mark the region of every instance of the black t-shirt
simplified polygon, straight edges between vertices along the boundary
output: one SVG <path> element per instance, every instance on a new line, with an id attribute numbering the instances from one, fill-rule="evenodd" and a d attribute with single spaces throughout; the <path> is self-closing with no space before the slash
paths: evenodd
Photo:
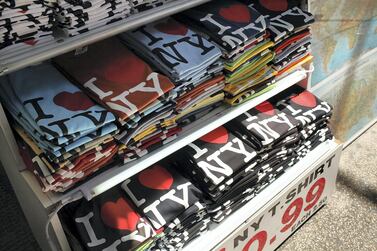
<path id="1" fill-rule="evenodd" d="M 60 217 L 68 228 L 69 233 L 82 245 L 84 250 L 101 250 L 112 247 L 118 250 L 129 250 L 137 247 L 146 240 L 155 235 L 155 232 L 150 224 L 136 212 L 132 203 L 127 199 L 125 194 L 119 186 L 117 186 L 96 197 L 90 201 L 83 200 L 65 206 L 60 214 Z"/>
<path id="2" fill-rule="evenodd" d="M 314 17 L 310 12 L 304 11 L 298 7 L 300 1 L 296 0 L 292 1 L 284 0 L 240 0 L 244 3 L 254 8 L 263 15 L 271 22 L 268 29 L 275 41 L 277 41 L 296 30 L 306 27 L 315 22 Z"/>
<path id="3" fill-rule="evenodd" d="M 125 181 L 122 185 L 122 187 L 139 209 L 148 219 L 151 222 L 155 229 L 160 229 L 171 222 L 191 206 L 198 205 L 197 210 L 199 211 L 201 207 L 199 201 L 202 196 L 202 192 L 198 189 L 189 181 L 172 168 L 165 162 L 159 162 Z"/>

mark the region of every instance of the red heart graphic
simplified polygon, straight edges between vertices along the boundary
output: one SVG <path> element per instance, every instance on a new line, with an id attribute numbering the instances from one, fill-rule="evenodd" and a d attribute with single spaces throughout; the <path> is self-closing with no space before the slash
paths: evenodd
<path id="1" fill-rule="evenodd" d="M 53 98 L 53 102 L 57 105 L 63 107 L 68 110 L 73 111 L 87 110 L 95 105 L 83 92 L 79 91 L 78 92 L 72 93 L 66 92 L 62 92 L 58 94 Z"/>
<path id="2" fill-rule="evenodd" d="M 159 23 L 155 25 L 155 28 L 161 32 L 172 35 L 179 35 L 183 36 L 187 34 L 188 30 L 188 28 L 182 24 L 172 19 L 168 19 L 163 22 L 159 22 Z"/>
<path id="3" fill-rule="evenodd" d="M 271 116 L 275 115 L 275 111 L 274 108 L 270 102 L 266 101 L 262 103 L 255 107 L 255 109 L 256 109 L 261 112 L 270 116 Z"/>
<path id="4" fill-rule="evenodd" d="M 104 65 L 108 66 L 104 69 L 99 69 L 99 72 L 104 71 L 104 78 L 115 83 L 122 84 L 133 84 L 135 85 L 145 81 L 146 77 L 148 73 L 147 65 L 143 61 L 130 51 L 126 51 L 120 55 L 116 57 L 111 59 L 111 63 Z"/>
<path id="5" fill-rule="evenodd" d="M 288 8 L 288 4 L 287 0 L 259 0 L 260 4 L 264 6 L 265 8 L 270 10 L 273 11 L 279 12 L 286 11 Z"/>
<path id="6" fill-rule="evenodd" d="M 229 137 L 228 132 L 226 128 L 222 126 L 219 127 L 211 132 L 201 137 L 200 140 L 208 143 L 217 144 L 226 144 L 228 141 Z"/>
<path id="7" fill-rule="evenodd" d="M 235 22 L 238 23 L 248 23 L 251 21 L 251 17 L 250 12 L 247 6 L 242 4 L 235 4 L 228 7 L 221 8 L 219 11 L 219 13 L 221 16 L 229 21 Z"/>
<path id="8" fill-rule="evenodd" d="M 108 226 L 114 229 L 123 230 L 127 230 L 132 232 L 135 230 L 140 217 L 132 208 L 127 201 L 123 198 L 119 198 L 116 202 L 109 201 L 102 205 L 101 210 L 101 217 L 104 223 Z"/>
<path id="9" fill-rule="evenodd" d="M 155 165 L 143 171 L 138 175 L 138 179 L 141 184 L 146 187 L 149 188 L 157 190 L 166 190 L 170 189 L 173 183 L 173 178 L 171 174 L 163 167 L 159 165 Z"/>
<path id="10" fill-rule="evenodd" d="M 38 43 L 38 40 L 32 39 L 22 42 L 28 45 L 33 46 Z"/>
<path id="11" fill-rule="evenodd" d="M 303 92 L 296 96 L 291 98 L 292 101 L 297 104 L 303 106 L 307 107 L 312 108 L 316 107 L 317 105 L 316 97 L 311 93 L 307 91 L 303 91 Z"/>

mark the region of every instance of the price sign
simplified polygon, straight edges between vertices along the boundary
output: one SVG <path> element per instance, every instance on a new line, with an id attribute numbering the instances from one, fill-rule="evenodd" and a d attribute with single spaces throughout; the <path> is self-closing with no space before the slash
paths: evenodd
<path id="1" fill-rule="evenodd" d="M 235 250 L 244 251 L 266 251 L 275 249 L 327 202 L 329 198 L 335 189 L 336 178 L 341 151 L 341 147 L 338 147 L 336 152 L 329 156 L 309 170 L 302 176 L 288 186 L 283 192 L 254 215 L 233 234 L 220 244 L 215 250 L 222 251 L 231 251 Z"/>

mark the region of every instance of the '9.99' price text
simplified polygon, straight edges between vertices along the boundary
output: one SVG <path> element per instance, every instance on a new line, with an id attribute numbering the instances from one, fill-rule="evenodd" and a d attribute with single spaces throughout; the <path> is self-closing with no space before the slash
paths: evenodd
<path id="1" fill-rule="evenodd" d="M 325 178 L 320 178 L 314 183 L 306 194 L 305 199 L 301 197 L 296 198 L 286 209 L 281 219 L 281 223 L 283 226 L 280 230 L 281 233 L 287 232 L 289 230 L 293 231 L 312 215 L 313 211 L 314 212 L 326 202 L 326 197 L 320 201 L 321 196 L 325 188 L 326 180 Z M 244 247 L 243 251 L 255 250 L 262 251 L 267 243 L 268 237 L 268 233 L 263 230 L 253 236 Z M 298 221 L 297 221 L 303 210 L 307 213 Z M 276 235 L 269 240 L 271 245 L 276 239 Z M 254 247 L 251 249 L 252 245 Z"/>

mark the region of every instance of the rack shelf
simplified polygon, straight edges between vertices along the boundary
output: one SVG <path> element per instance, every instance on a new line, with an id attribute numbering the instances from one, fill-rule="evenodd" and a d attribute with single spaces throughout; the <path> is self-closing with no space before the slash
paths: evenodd
<path id="1" fill-rule="evenodd" d="M 134 29 L 143 25 L 154 21 L 177 13 L 210 1 L 210 0 L 177 0 L 170 3 L 131 16 L 122 20 L 116 22 L 93 30 L 77 36 L 68 38 L 59 38 L 46 45 L 40 46 L 36 46 L 25 52 L 15 55 L 9 58 L 3 58 L 0 50 L 0 76 L 49 59 L 73 50 L 104 39 L 121 33 L 128 30 Z"/>

